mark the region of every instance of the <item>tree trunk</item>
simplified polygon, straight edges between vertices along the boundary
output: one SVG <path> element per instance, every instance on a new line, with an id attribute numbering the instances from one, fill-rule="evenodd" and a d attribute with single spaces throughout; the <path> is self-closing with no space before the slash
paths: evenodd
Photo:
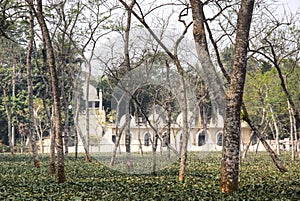
<path id="1" fill-rule="evenodd" d="M 130 112 L 129 107 L 130 109 L 129 101 L 126 104 L 126 119 L 125 136 L 125 140 L 126 158 L 127 169 L 129 172 L 132 171 L 133 168 L 131 156 L 131 145 L 132 137 L 130 131 L 130 120 L 131 122 Z M 130 99 L 126 99 L 128 100 Z"/>
<path id="2" fill-rule="evenodd" d="M 89 127 L 90 121 L 90 115 L 89 100 L 89 86 L 91 74 L 91 65 L 88 61 L 87 66 L 88 64 L 88 74 L 86 78 L 86 95 L 85 99 L 86 121 L 86 146 L 85 148 L 89 154 L 90 140 L 90 131 Z M 84 135 L 83 137 L 85 137 Z"/>
<path id="3" fill-rule="evenodd" d="M 78 153 L 78 132 L 76 125 L 78 125 L 78 119 L 79 113 L 80 101 L 78 87 L 78 82 L 76 79 L 74 82 L 74 90 L 75 88 L 74 96 L 73 101 L 74 99 L 74 109 L 73 120 L 74 124 L 73 125 L 75 136 L 74 142 L 75 144 L 75 158 L 77 161 Z"/>
<path id="4" fill-rule="evenodd" d="M 79 159 L 78 158 L 78 132 L 75 126 L 74 125 L 74 130 L 75 136 L 74 137 L 75 151 L 75 160 Z"/>
<path id="5" fill-rule="evenodd" d="M 65 85 L 65 83 L 64 78 L 65 80 L 64 72 L 62 72 L 62 78 L 63 80 L 61 85 L 63 103 L 64 107 L 64 117 L 65 119 L 63 129 L 64 148 L 65 157 L 69 156 L 68 155 L 68 149 L 69 131 L 70 126 L 69 123 L 69 103 L 66 96 Z M 64 67 L 65 69 L 65 64 Z"/>
<path id="6" fill-rule="evenodd" d="M 127 5 L 124 1 L 120 0 L 119 0 L 126 8 L 127 9 L 129 14 L 133 14 L 147 29 L 151 35 L 168 55 L 173 61 L 177 69 L 180 79 L 180 90 L 181 88 L 180 94 L 181 98 L 182 106 L 181 105 L 183 116 L 183 128 L 182 126 L 183 144 L 182 149 L 180 166 L 179 173 L 179 178 L 178 176 L 179 181 L 183 181 L 184 179 L 184 175 L 186 163 L 187 151 L 188 135 L 189 135 L 188 131 L 187 116 L 187 102 L 185 86 L 184 73 L 184 71 L 179 61 L 177 54 L 177 48 L 187 30 L 188 26 L 185 27 L 185 30 L 182 35 L 176 42 L 174 49 L 174 54 L 172 54 L 169 50 L 157 36 L 144 20 L 144 18 L 141 18 L 137 13 L 132 10 L 133 6 L 136 2 L 134 1 L 129 5 Z M 127 54 L 125 54 L 125 59 L 127 58 Z M 126 47 L 126 42 L 125 44 L 125 49 Z"/>
<path id="7" fill-rule="evenodd" d="M 117 111 L 116 115 L 115 132 L 116 137 L 116 141 L 114 145 L 113 151 L 110 163 L 111 168 L 114 165 L 115 161 L 115 159 L 118 147 L 119 147 L 120 141 L 122 134 L 127 122 L 123 125 L 120 131 L 119 130 L 118 126 L 119 124 L 119 111 L 120 103 L 116 98 L 117 103 L 117 107 L 116 111 Z M 121 101 L 123 98 L 123 97 L 119 100 Z"/>
<path id="8" fill-rule="evenodd" d="M 113 151 L 110 163 L 111 168 L 113 166 L 114 166 L 116 154 L 117 153 L 117 149 L 118 149 L 122 133 L 123 132 L 119 132 L 117 131 L 118 129 L 116 128 L 116 141 L 114 145 Z"/>
<path id="9" fill-rule="evenodd" d="M 242 159 L 245 159 L 247 155 L 249 148 L 253 140 L 256 136 L 254 132 L 252 131 L 249 142 L 247 144 L 245 149 L 244 150 L 242 157 Z"/>
<path id="10" fill-rule="evenodd" d="M 210 58 L 207 46 L 206 37 L 205 31 L 203 23 L 204 19 L 203 8 L 203 2 L 195 0 L 190 0 L 191 5 L 192 9 L 193 19 L 193 24 L 194 28 L 193 31 L 197 52 L 198 57 L 201 63 L 203 70 L 203 76 L 208 79 L 204 80 L 207 86 L 211 86 L 208 88 L 213 95 L 211 95 L 211 99 L 216 101 L 218 104 L 222 104 L 218 107 L 222 110 L 222 105 L 224 101 L 222 97 L 225 97 L 225 93 L 221 85 L 223 85 L 214 69 L 209 69 L 213 67 L 213 64 Z M 268 152 L 277 167 L 281 172 L 285 172 L 286 170 L 281 162 L 265 140 L 265 137 L 260 134 L 257 129 L 252 123 L 248 116 L 244 120 L 246 121 L 254 132 L 256 132 L 263 145 Z M 247 110 L 245 106 L 243 106 L 243 111 L 247 114 Z M 230 79 L 226 81 L 230 84 Z M 229 76 L 224 76 L 227 77 Z"/>
<path id="11" fill-rule="evenodd" d="M 245 149 L 242 156 L 242 159 L 245 159 L 247 155 L 248 150 L 254 138 L 257 137 L 257 134 L 252 131 L 251 135 L 250 140 Z M 266 111 L 265 104 L 264 100 L 261 94 L 260 93 L 260 98 L 263 106 L 262 115 L 261 121 L 259 127 L 262 127 L 264 123 L 266 115 Z M 266 125 L 262 133 L 262 135 L 268 126 L 269 122 L 269 121 L 266 124 Z M 258 143 L 259 145 L 259 142 Z M 258 146 L 257 147 L 258 149 Z"/>
<path id="12" fill-rule="evenodd" d="M 275 135 L 276 147 L 277 155 L 280 155 L 280 151 L 279 136 L 279 130 L 275 116 L 274 112 L 273 111 L 272 106 L 270 106 L 271 117 L 274 125 L 275 131 Z"/>
<path id="13" fill-rule="evenodd" d="M 227 94 L 226 100 L 225 117 L 224 127 L 223 134 L 223 146 L 221 168 L 221 175 L 220 188 L 221 192 L 228 193 L 238 190 L 239 164 L 240 135 L 241 130 L 240 127 L 240 114 L 242 103 L 242 97 L 243 95 L 246 72 L 248 39 L 249 35 L 253 9 L 254 4 L 254 0 L 242 0 L 240 9 L 238 15 L 236 41 L 232 69 L 230 88 Z"/>
<path id="14" fill-rule="evenodd" d="M 58 162 L 57 160 L 58 169 L 57 167 L 58 181 L 60 183 L 65 183 L 66 179 L 64 160 L 63 143 L 62 133 L 61 118 L 61 111 L 60 96 L 58 84 L 58 79 L 53 48 L 52 43 L 48 29 L 45 20 L 42 8 L 42 0 L 37 0 L 36 5 L 36 9 L 35 14 L 41 29 L 44 42 L 45 42 L 47 54 L 47 58 L 49 66 L 51 78 L 51 82 L 53 101 L 54 114 L 53 121 L 54 129 L 56 140 L 56 147 Z M 31 1 L 31 5 L 34 10 L 32 0 L 26 0 L 29 2 Z"/>
<path id="15" fill-rule="evenodd" d="M 156 174 L 157 160 L 157 148 L 158 138 L 158 134 L 157 132 L 159 131 L 155 131 L 153 138 L 152 149 L 152 174 L 154 175 Z"/>
<path id="16" fill-rule="evenodd" d="M 166 139 L 167 150 L 167 157 L 170 161 L 170 155 L 171 157 L 169 144 L 170 143 L 171 131 L 172 116 L 171 111 L 171 103 L 167 103 L 167 132 L 166 136 L 167 134 L 165 141 Z M 166 60 L 166 81 L 169 87 L 171 88 L 170 79 L 170 66 L 168 60 Z M 169 98 L 171 98 L 171 93 L 169 93 Z"/>
<path id="17" fill-rule="evenodd" d="M 11 135 L 12 135 L 11 129 L 12 125 L 11 115 L 10 106 L 9 108 L 8 101 L 9 101 L 6 93 L 6 83 L 5 86 L 3 88 L 3 95 L 5 102 L 4 100 L 4 105 L 7 117 L 8 134 L 8 139 L 10 151 L 11 155 L 14 156 L 14 149 L 12 143 Z"/>
<path id="18" fill-rule="evenodd" d="M 50 175 L 54 175 L 56 170 L 55 165 L 56 165 L 55 162 L 55 135 L 53 123 L 53 113 L 54 113 L 53 109 L 53 105 L 51 106 L 51 110 L 48 109 L 48 105 L 47 98 L 50 97 L 51 97 L 51 93 L 49 89 L 50 87 L 51 89 L 51 84 L 49 87 L 49 84 L 45 78 L 43 77 L 42 76 L 43 84 L 44 84 L 46 88 L 46 92 L 43 96 L 42 100 L 43 102 L 43 106 L 45 110 L 47 116 L 50 123 L 50 165 L 49 167 L 50 171 Z M 43 66 L 46 67 L 47 65 L 46 44 L 43 39 L 42 57 L 43 59 Z M 48 80 L 51 80 L 51 76 L 47 73 Z M 37 61 L 36 64 L 37 65 L 38 65 Z"/>
<path id="19" fill-rule="evenodd" d="M 55 174 L 56 170 L 56 164 L 55 160 L 56 162 L 55 151 L 55 133 L 54 129 L 55 131 L 52 121 L 53 121 L 51 118 L 50 139 L 50 174 L 53 175 Z"/>
<path id="20" fill-rule="evenodd" d="M 290 106 L 289 100 L 288 102 L 289 117 L 290 121 L 290 134 L 291 146 L 292 144 L 291 149 L 291 158 L 294 162 L 295 158 L 295 151 L 294 136 L 294 126 L 293 122 L 294 124 L 293 117 L 293 110 Z"/>
<path id="21" fill-rule="evenodd" d="M 287 172 L 287 170 L 284 166 L 282 162 L 279 159 L 275 153 L 269 145 L 266 140 L 264 135 L 260 133 L 258 129 L 254 126 L 252 122 L 249 118 L 248 112 L 247 111 L 244 105 L 243 104 L 242 109 L 243 111 L 245 115 L 244 114 L 244 119 L 248 124 L 249 125 L 253 132 L 257 134 L 257 136 L 262 143 L 264 147 L 269 154 L 277 168 L 278 168 L 280 172 L 285 173 L 283 172 Z"/>
<path id="22" fill-rule="evenodd" d="M 142 157 L 143 155 L 143 147 L 141 139 L 140 126 L 140 122 L 138 122 L 138 134 L 139 148 L 139 152 Z"/>
<path id="23" fill-rule="evenodd" d="M 133 167 L 132 168 L 131 149 L 131 142 L 130 123 L 131 120 L 130 115 L 130 99 L 131 95 L 130 92 L 124 92 L 126 93 L 125 97 L 126 95 L 125 101 L 126 99 L 126 109 L 125 113 L 126 117 L 126 121 L 125 138 L 126 158 L 126 162 L 128 171 L 131 171 Z M 132 0 L 130 6 L 129 4 L 130 9 L 128 10 L 127 17 L 126 27 L 124 35 L 124 63 L 127 69 L 127 72 L 130 72 L 131 68 L 131 65 L 129 53 L 129 38 L 131 26 L 131 11 L 135 3 L 135 0 Z M 131 83 L 127 83 L 125 84 L 129 84 Z"/>
<path id="24" fill-rule="evenodd" d="M 89 162 L 91 161 L 89 155 L 89 153 L 86 147 L 88 146 L 86 140 L 85 141 L 85 136 L 83 136 L 82 132 L 79 126 L 79 118 L 78 120 L 79 115 L 80 103 L 80 99 L 78 90 L 76 90 L 74 99 L 76 100 L 74 118 L 74 125 L 76 132 L 76 143 L 78 144 L 78 134 L 83 144 L 86 158 L 86 161 Z M 77 145 L 76 149 L 78 149 L 78 145 Z"/>
<path id="25" fill-rule="evenodd" d="M 298 151 L 298 156 L 300 159 L 300 146 L 298 137 L 297 132 L 296 120 L 294 116 L 293 118 L 293 122 L 294 130 L 295 144 L 295 152 L 297 153 Z"/>
<path id="26" fill-rule="evenodd" d="M 34 120 L 33 99 L 32 79 L 31 78 L 32 71 L 31 58 L 33 48 L 34 30 L 33 31 L 34 23 L 34 19 L 32 10 L 31 7 L 29 12 L 30 14 L 29 20 L 30 22 L 30 34 L 27 47 L 26 63 L 27 75 L 28 98 L 29 116 L 29 138 L 30 136 L 32 150 L 34 162 L 35 167 L 40 167 L 38 156 L 38 152 L 36 144 L 36 135 L 34 131 Z"/>
<path id="27" fill-rule="evenodd" d="M 298 130 L 300 126 L 300 113 L 294 102 L 290 93 L 287 86 L 286 85 L 284 78 L 282 74 L 282 72 L 279 66 L 279 62 L 278 62 L 276 53 L 274 49 L 274 48 L 269 41 L 267 41 L 269 44 L 271 48 L 272 55 L 274 60 L 273 63 L 277 71 L 278 75 L 280 79 L 280 84 L 283 91 L 284 92 L 289 104 L 289 108 L 290 106 L 292 108 L 294 119 L 295 117 L 296 130 Z"/>
<path id="28" fill-rule="evenodd" d="M 193 33 L 196 47 L 197 55 L 201 64 L 202 68 L 202 76 L 210 93 L 210 98 L 212 102 L 216 102 L 218 108 L 213 108 L 213 110 L 218 110 L 222 115 L 224 111 L 224 104 L 225 100 L 224 98 L 225 92 L 223 88 L 224 84 L 218 75 L 209 54 L 204 24 L 205 18 L 203 8 L 203 2 L 196 0 L 189 0 L 192 8 L 193 26 Z"/>
<path id="29" fill-rule="evenodd" d="M 183 182 L 185 178 L 185 173 L 187 157 L 187 151 L 189 135 L 188 129 L 187 114 L 187 100 L 185 88 L 185 84 L 183 75 L 184 74 L 180 75 L 181 82 L 180 83 L 182 99 L 182 111 L 183 117 L 182 115 L 183 120 L 182 135 L 182 145 L 180 151 L 180 163 L 178 179 L 179 181 Z"/>

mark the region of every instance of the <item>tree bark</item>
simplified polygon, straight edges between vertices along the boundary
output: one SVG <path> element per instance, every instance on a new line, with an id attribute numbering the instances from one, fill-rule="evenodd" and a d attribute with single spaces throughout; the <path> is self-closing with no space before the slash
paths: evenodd
<path id="1" fill-rule="evenodd" d="M 89 86 L 91 74 L 91 66 L 90 62 L 87 62 L 88 68 L 88 73 L 86 79 L 86 91 L 85 104 L 86 110 L 85 108 L 86 114 L 86 146 L 85 148 L 89 154 L 90 140 L 90 126 L 89 128 L 90 120 L 90 115 L 89 100 Z"/>
<path id="2" fill-rule="evenodd" d="M 223 86 L 225 85 L 219 77 L 215 69 L 209 53 L 204 24 L 205 18 L 203 8 L 204 5 L 203 2 L 196 0 L 190 0 L 192 10 L 193 26 L 193 34 L 195 42 L 198 59 L 201 64 L 202 68 L 202 77 L 207 86 L 210 93 L 210 98 L 212 101 L 217 103 L 217 108 L 212 109 L 217 110 L 223 115 L 224 109 L 225 103 L 224 105 L 225 100 L 224 96 L 225 92 Z"/>
<path id="3" fill-rule="evenodd" d="M 87 143 L 85 137 L 82 132 L 79 126 L 79 118 L 78 120 L 79 115 L 80 103 L 80 99 L 78 89 L 77 89 L 75 93 L 75 95 L 74 99 L 76 100 L 74 118 L 74 125 L 76 132 L 76 137 L 75 135 L 76 142 L 75 146 L 76 151 L 75 153 L 77 156 L 78 146 L 78 134 L 82 142 L 84 149 L 87 163 L 91 161 L 89 155 L 89 153 L 86 147 L 87 147 Z"/>
<path id="4" fill-rule="evenodd" d="M 126 122 L 123 126 L 119 132 L 119 128 L 118 127 L 120 119 L 119 116 L 120 101 L 123 99 L 123 95 L 122 98 L 118 101 L 116 97 L 115 96 L 116 103 L 117 101 L 116 116 L 115 129 L 116 141 L 114 145 L 113 151 L 110 163 L 111 168 L 114 165 L 115 161 L 115 159 L 118 147 L 119 147 L 121 137 L 124 129 L 126 125 Z"/>
<path id="5" fill-rule="evenodd" d="M 70 126 L 69 123 L 69 102 L 68 102 L 66 93 L 65 88 L 66 87 L 65 82 L 64 80 L 66 79 L 64 74 L 66 73 L 64 72 L 62 72 L 62 78 L 63 80 L 61 85 L 62 97 L 64 108 L 64 120 L 65 118 L 63 129 L 64 148 L 65 157 L 69 156 L 68 155 L 68 149 L 69 131 Z M 64 65 L 64 69 L 66 66 L 67 65 Z M 64 60 L 63 62 L 65 63 Z"/>
<path id="6" fill-rule="evenodd" d="M 32 80 L 31 76 L 32 72 L 31 57 L 33 48 L 34 34 L 34 29 L 33 31 L 34 23 L 34 19 L 32 9 L 30 6 L 29 10 L 30 8 L 29 14 L 30 14 L 29 18 L 30 30 L 30 34 L 27 47 L 26 63 L 27 75 L 28 98 L 29 116 L 29 138 L 30 136 L 32 150 L 34 162 L 35 167 L 40 167 L 38 156 L 38 152 L 36 142 L 36 135 L 34 131 L 34 120 L 33 101 L 33 97 Z"/>
<path id="7" fill-rule="evenodd" d="M 291 158 L 294 162 L 295 158 L 295 149 L 294 136 L 293 132 L 294 134 L 293 130 L 294 132 L 294 126 L 293 122 L 294 124 L 293 117 L 293 110 L 290 105 L 289 100 L 288 102 L 289 117 L 290 121 L 290 140 L 292 144 L 290 145 L 292 145 L 291 148 Z"/>
<path id="8" fill-rule="evenodd" d="M 130 123 L 131 119 L 130 110 L 130 96 L 131 98 L 130 92 L 126 92 L 126 99 L 125 97 L 126 103 L 125 102 L 126 106 L 125 112 L 126 118 L 125 139 L 126 157 L 126 162 L 128 171 L 131 171 L 133 167 L 132 165 L 131 152 L 131 142 Z M 131 26 L 131 11 L 135 3 L 135 0 L 132 0 L 129 6 L 129 9 L 127 13 L 127 18 L 126 27 L 124 35 L 124 64 L 127 68 L 127 72 L 130 72 L 131 68 L 131 65 L 129 53 L 129 38 Z M 131 83 L 125 83 L 128 85 Z"/>
<path id="9" fill-rule="evenodd" d="M 12 144 L 12 136 L 11 138 L 12 134 L 11 129 L 12 125 L 11 114 L 10 108 L 8 104 L 8 98 L 6 92 L 6 83 L 3 88 L 3 95 L 5 102 L 4 100 L 4 105 L 7 117 L 8 134 L 8 139 L 10 151 L 11 155 L 14 156 L 14 148 Z"/>
<path id="10" fill-rule="evenodd" d="M 156 174 L 157 160 L 157 149 L 158 139 L 158 135 L 157 131 L 158 133 L 157 129 L 154 133 L 153 137 L 152 148 L 152 174 L 154 175 Z"/>
<path id="11" fill-rule="evenodd" d="M 254 4 L 254 0 L 242 0 L 240 9 L 238 13 L 236 40 L 232 69 L 230 88 L 227 94 L 226 99 L 225 117 L 223 135 L 223 144 L 221 168 L 220 191 L 225 193 L 229 193 L 238 190 L 239 164 L 240 134 L 241 130 L 240 125 L 240 115 L 242 103 L 242 99 L 244 88 L 245 79 L 246 73 L 247 57 L 248 39 L 249 35 L 253 9 Z"/>
<path id="12" fill-rule="evenodd" d="M 279 130 L 275 116 L 274 112 L 273 111 L 272 106 L 270 106 L 271 117 L 274 125 L 275 130 L 275 134 L 276 148 L 277 155 L 280 155 L 280 151 L 279 138 Z"/>
<path id="13" fill-rule="evenodd" d="M 113 165 L 114 167 L 115 159 L 116 155 L 118 147 L 119 147 L 120 141 L 123 131 L 122 132 L 123 128 L 122 130 L 118 132 L 118 129 L 116 125 L 116 141 L 114 145 L 113 151 L 110 163 L 111 168 Z"/>
<path id="14" fill-rule="evenodd" d="M 51 77 L 51 83 L 53 100 L 53 104 L 54 114 L 53 119 L 54 131 L 56 139 L 57 162 L 57 166 L 58 182 L 63 184 L 66 180 L 64 160 L 63 143 L 62 133 L 61 118 L 61 111 L 60 96 L 58 84 L 58 79 L 57 72 L 55 64 L 55 59 L 53 47 L 48 28 L 46 24 L 45 19 L 43 12 L 42 0 L 36 0 L 36 11 L 32 5 L 32 7 L 35 11 L 36 17 L 40 26 L 42 33 L 43 38 L 45 42 L 47 54 L 47 58 Z"/>
<path id="15" fill-rule="evenodd" d="M 205 31 L 203 23 L 204 18 L 203 9 L 203 2 L 195 0 L 190 0 L 191 5 L 193 14 L 193 24 L 194 28 L 193 31 L 197 52 L 197 54 L 203 68 L 203 73 L 204 77 L 209 78 L 204 80 L 207 86 L 210 86 L 209 90 L 213 93 L 212 98 L 216 100 L 217 104 L 222 104 L 218 107 L 222 109 L 222 105 L 224 101 L 222 97 L 225 97 L 225 92 L 223 88 L 218 85 L 223 85 L 214 69 L 209 69 L 213 67 L 212 61 L 208 61 L 209 53 L 207 47 Z M 273 160 L 278 169 L 282 172 L 287 171 L 279 159 L 270 147 L 268 143 L 265 140 L 265 136 L 261 135 L 257 128 L 253 124 L 249 118 L 247 114 L 245 120 L 246 121 L 254 132 L 255 132 L 265 148 Z M 243 105 L 242 110 L 247 113 L 247 108 Z M 227 80 L 229 84 L 232 80 Z M 224 75 L 227 79 L 228 79 L 228 76 Z"/>

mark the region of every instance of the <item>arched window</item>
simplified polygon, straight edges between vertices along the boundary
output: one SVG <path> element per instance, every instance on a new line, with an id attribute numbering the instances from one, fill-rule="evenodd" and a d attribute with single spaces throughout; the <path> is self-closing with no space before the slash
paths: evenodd
<path id="1" fill-rule="evenodd" d="M 198 138 L 198 146 L 203 146 L 205 144 L 206 138 L 206 133 L 203 129 L 200 133 L 199 131 Z"/>
<path id="2" fill-rule="evenodd" d="M 223 133 L 224 132 L 220 131 L 216 134 L 217 145 L 222 146 L 222 141 L 223 135 L 222 137 Z"/>
<path id="3" fill-rule="evenodd" d="M 116 141 L 116 135 L 112 135 L 112 141 L 115 145 Z"/>
<path id="4" fill-rule="evenodd" d="M 144 146 L 150 146 L 150 136 L 151 138 L 150 133 L 147 132 L 144 136 Z"/>

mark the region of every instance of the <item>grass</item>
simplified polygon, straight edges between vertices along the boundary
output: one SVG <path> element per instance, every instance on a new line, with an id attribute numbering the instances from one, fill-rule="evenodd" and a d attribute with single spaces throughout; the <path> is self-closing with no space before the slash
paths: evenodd
<path id="1" fill-rule="evenodd" d="M 176 161 L 165 168 L 158 171 L 156 175 L 148 174 L 128 174 L 111 169 L 96 160 L 90 163 L 85 163 L 83 155 L 76 161 L 72 155 L 67 158 L 65 163 L 67 175 L 67 182 L 63 184 L 58 184 L 55 176 L 49 176 L 49 157 L 45 155 L 40 156 L 41 166 L 39 169 L 34 168 L 31 156 L 24 154 L 13 157 L 7 154 L 0 154 L 0 200 L 300 200 L 300 162 L 299 158 L 295 161 L 290 161 L 290 156 L 286 154 L 280 156 L 289 170 L 287 173 L 283 174 L 278 171 L 267 154 L 268 153 L 250 153 L 247 159 L 242 162 L 240 168 L 240 178 L 239 191 L 228 195 L 223 194 L 219 192 L 219 186 L 220 174 L 219 174 L 221 154 L 218 152 L 210 152 L 205 155 L 195 152 L 189 154 L 185 183 L 181 183 L 177 181 L 178 165 Z"/>

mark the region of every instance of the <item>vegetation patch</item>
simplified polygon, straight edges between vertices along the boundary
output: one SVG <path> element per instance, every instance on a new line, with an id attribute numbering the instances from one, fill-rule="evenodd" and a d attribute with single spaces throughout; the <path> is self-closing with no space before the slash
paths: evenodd
<path id="1" fill-rule="evenodd" d="M 194 152 L 189 154 L 186 178 L 185 183 L 177 182 L 178 163 L 174 163 L 156 173 L 156 175 L 148 174 L 127 174 L 112 170 L 100 162 L 96 160 L 90 163 L 84 162 L 84 156 L 80 156 L 77 160 L 71 155 L 66 159 L 67 183 L 61 184 L 57 183 L 56 176 L 49 176 L 49 157 L 45 155 L 40 156 L 42 166 L 38 169 L 33 166 L 32 156 L 23 154 L 13 156 L 6 154 L 0 154 L 0 199 L 3 200 L 300 200 L 300 160 L 290 161 L 290 155 L 284 154 L 280 156 L 289 170 L 288 172 L 283 174 L 278 171 L 269 157 L 266 153 L 249 153 L 248 158 L 241 162 L 240 171 L 240 180 L 239 191 L 232 194 L 226 195 L 219 192 L 220 168 L 221 153 L 217 152 L 211 152 L 204 157 L 199 153 Z"/>

